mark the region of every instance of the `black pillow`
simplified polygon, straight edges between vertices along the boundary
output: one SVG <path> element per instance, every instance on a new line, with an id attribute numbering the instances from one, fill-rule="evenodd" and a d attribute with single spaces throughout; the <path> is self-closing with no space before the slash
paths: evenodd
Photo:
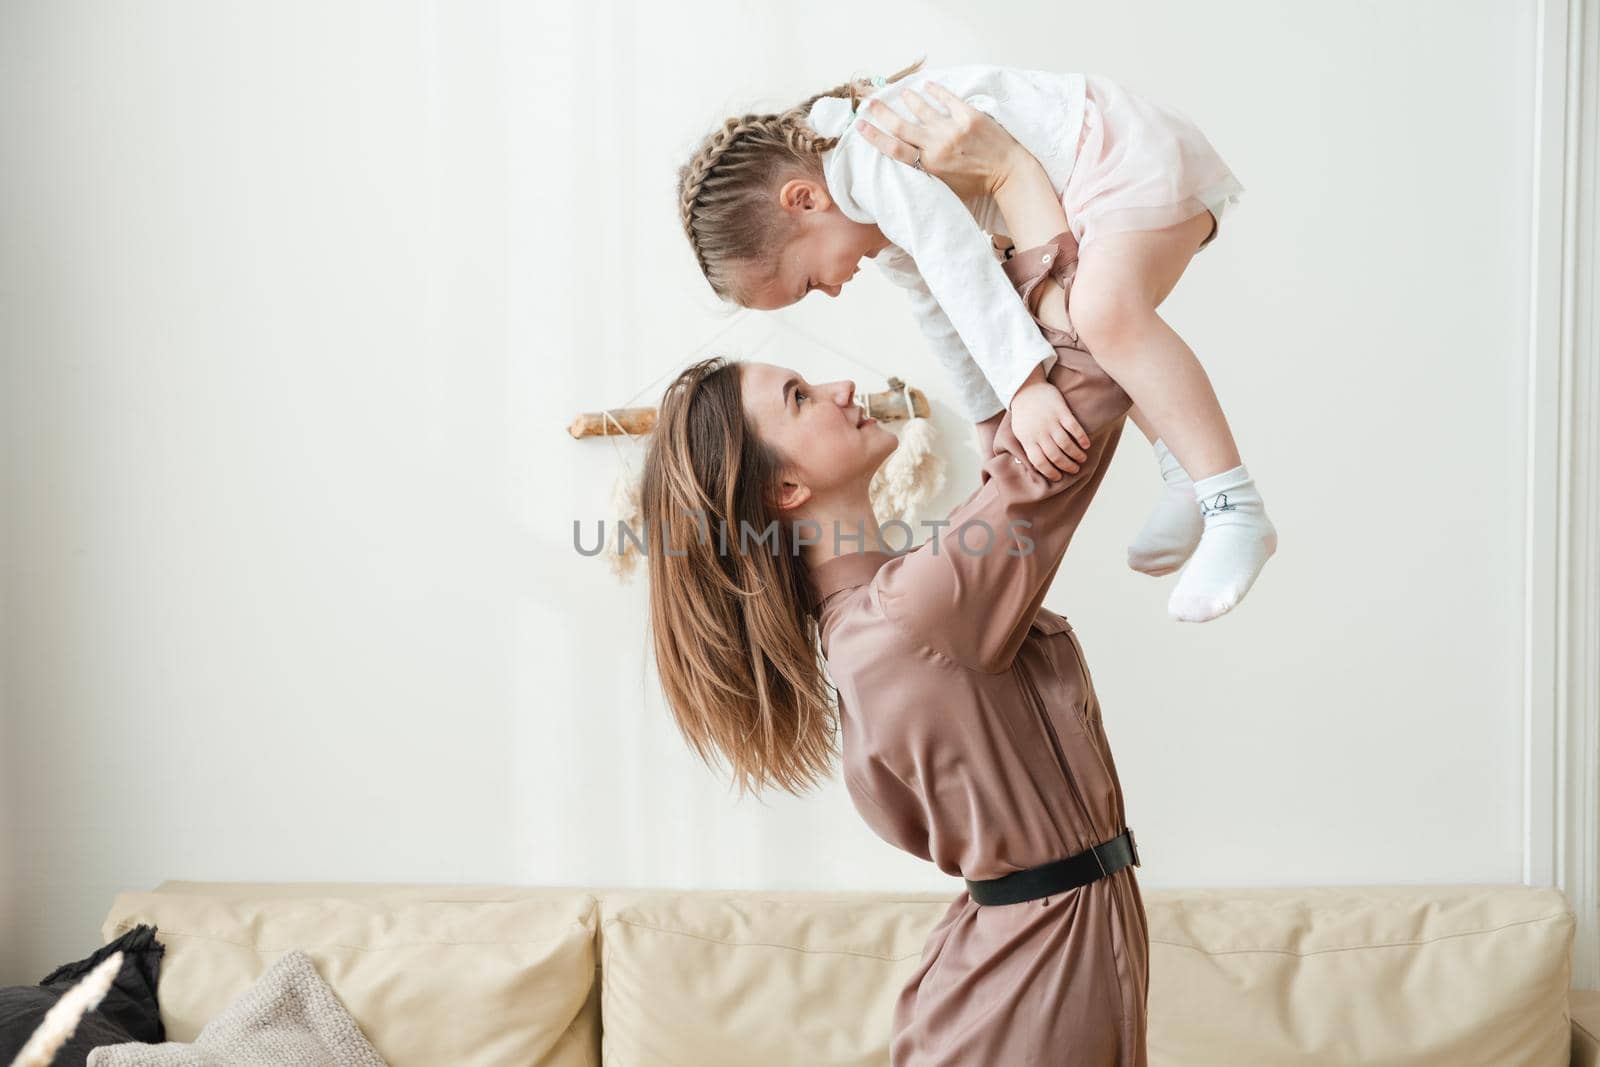
<path id="1" fill-rule="evenodd" d="M 82 1017 L 71 1039 L 57 1051 L 51 1067 L 85 1067 L 89 1051 L 100 1046 L 135 1041 L 158 1044 L 166 1039 L 157 1001 L 157 983 L 164 946 L 155 940 L 156 927 L 141 924 L 82 960 L 58 967 L 37 985 L 0 988 L 0 1064 L 9 1063 L 27 1042 L 47 1012 L 65 992 L 108 956 L 120 950 L 124 955 L 112 987 L 95 1010 Z"/>

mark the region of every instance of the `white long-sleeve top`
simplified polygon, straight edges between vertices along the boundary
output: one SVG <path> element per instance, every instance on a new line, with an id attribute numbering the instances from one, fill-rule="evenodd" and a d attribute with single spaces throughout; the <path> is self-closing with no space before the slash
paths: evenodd
<path id="1" fill-rule="evenodd" d="M 815 101 L 807 120 L 819 134 L 841 138 L 822 158 L 825 181 L 841 212 L 857 222 L 875 223 L 891 244 L 874 259 L 890 279 L 908 291 L 918 325 L 956 386 L 964 413 L 976 423 L 1002 411 L 1037 364 L 1052 365 L 1056 356 L 996 260 L 990 235 L 1000 220 L 992 197 L 963 202 L 942 180 L 885 156 L 856 130 L 848 99 L 825 97 Z M 932 80 L 1001 123 L 1018 142 L 1038 158 L 1059 195 L 1071 172 L 1084 113 L 1085 75 L 1022 70 L 983 64 L 918 71 L 871 94 L 912 120 L 915 113 L 895 100 L 906 90 Z"/>

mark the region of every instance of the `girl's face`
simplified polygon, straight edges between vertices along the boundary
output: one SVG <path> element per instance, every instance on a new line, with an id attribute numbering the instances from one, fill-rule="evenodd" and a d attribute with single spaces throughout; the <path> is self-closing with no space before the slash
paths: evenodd
<path id="1" fill-rule="evenodd" d="M 846 380 L 810 385 L 794 370 L 765 363 L 745 363 L 741 377 L 742 408 L 758 436 L 787 460 L 778 505 L 784 508 L 798 507 L 811 501 L 824 509 L 830 501 L 851 499 L 863 492 L 873 473 L 897 446 L 899 440 L 854 402 L 854 383 Z"/>
<path id="2" fill-rule="evenodd" d="M 794 178 L 785 182 L 778 192 L 778 206 L 790 219 L 794 233 L 761 278 L 751 278 L 744 305 L 757 310 L 772 310 L 792 305 L 814 289 L 836 297 L 844 286 L 858 271 L 861 258 L 875 256 L 889 244 L 875 224 L 858 223 L 845 216 L 827 193 L 825 182 L 809 178 Z"/>

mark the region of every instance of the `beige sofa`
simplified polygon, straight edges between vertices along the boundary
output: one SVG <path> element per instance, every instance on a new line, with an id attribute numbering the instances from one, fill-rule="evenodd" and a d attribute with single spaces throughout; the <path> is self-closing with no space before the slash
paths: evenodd
<path id="1" fill-rule="evenodd" d="M 303 948 L 392 1066 L 527 1067 L 886 1065 L 890 1016 L 897 992 L 919 959 L 926 934 L 956 893 L 849 893 L 168 882 L 151 891 L 118 895 L 101 931 L 107 940 L 140 921 L 155 924 L 167 949 L 158 990 L 170 1040 L 188 1040 L 287 948 Z M 1565 896 L 1555 889 L 1475 885 L 1322 888 L 1144 890 L 1152 947 L 1149 1045 L 1151 1067 L 1410 1065 L 1414 1067 L 1597 1067 L 1600 1063 L 1600 993 L 1569 992 L 1574 916 Z"/>

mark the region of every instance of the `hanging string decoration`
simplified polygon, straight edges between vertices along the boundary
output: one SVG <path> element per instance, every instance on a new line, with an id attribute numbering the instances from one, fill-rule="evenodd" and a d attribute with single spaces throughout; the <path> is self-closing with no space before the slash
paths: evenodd
<path id="1" fill-rule="evenodd" d="M 621 582 L 630 580 L 636 568 L 641 553 L 634 539 L 645 540 L 641 502 L 642 470 L 636 470 L 619 448 L 618 452 L 621 468 L 613 484 L 610 507 L 611 515 L 611 530 L 605 541 L 604 551 L 612 574 Z M 605 418 L 616 424 L 608 412 L 603 412 Z M 624 527 L 634 535 L 631 539 L 624 531 Z"/>

